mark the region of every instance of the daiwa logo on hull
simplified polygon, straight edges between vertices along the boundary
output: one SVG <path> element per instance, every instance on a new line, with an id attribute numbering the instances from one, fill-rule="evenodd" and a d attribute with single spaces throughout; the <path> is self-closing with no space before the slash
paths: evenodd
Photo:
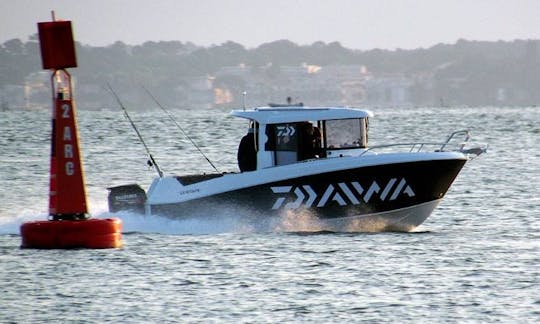
<path id="1" fill-rule="evenodd" d="M 342 182 L 335 184 L 329 184 L 322 195 L 314 191 L 310 185 L 288 186 L 280 186 L 270 187 L 275 194 L 288 194 L 292 192 L 296 195 L 296 200 L 286 203 L 285 202 L 290 195 L 284 195 L 277 198 L 272 207 L 275 210 L 283 207 L 286 209 L 295 209 L 301 207 L 324 207 L 329 202 L 334 201 L 341 206 L 350 205 L 359 205 L 362 201 L 367 204 L 375 195 L 382 201 L 393 201 L 403 194 L 409 197 L 414 197 L 415 193 L 403 177 L 398 183 L 398 178 L 391 178 L 383 188 L 374 180 L 366 191 L 359 182 Z"/>

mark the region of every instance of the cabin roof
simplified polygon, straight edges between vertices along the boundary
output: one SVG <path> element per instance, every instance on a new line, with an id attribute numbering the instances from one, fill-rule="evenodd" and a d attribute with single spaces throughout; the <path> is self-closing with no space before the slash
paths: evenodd
<path id="1" fill-rule="evenodd" d="M 373 115 L 372 111 L 345 107 L 294 107 L 260 107 L 245 111 L 241 110 L 234 110 L 229 113 L 233 116 L 256 121 L 262 124 L 270 124 L 305 121 L 323 120 L 346 119 L 372 117 Z"/>

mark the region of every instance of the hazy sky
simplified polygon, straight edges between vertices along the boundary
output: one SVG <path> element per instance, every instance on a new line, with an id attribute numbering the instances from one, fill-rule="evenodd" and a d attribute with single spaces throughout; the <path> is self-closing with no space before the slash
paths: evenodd
<path id="1" fill-rule="evenodd" d="M 26 42 L 28 36 L 37 32 L 36 22 L 51 20 L 51 10 L 55 10 L 57 19 L 72 20 L 75 39 L 84 44 L 104 46 L 120 40 L 128 44 L 140 44 L 146 41 L 175 40 L 203 45 L 219 44 L 231 40 L 250 48 L 279 39 L 288 39 L 299 44 L 310 44 L 318 40 L 326 42 L 339 41 L 343 46 L 358 49 L 387 48 L 385 49 L 429 47 L 438 43 L 453 43 L 461 38 L 469 40 L 487 40 L 540 39 L 540 0 L 275 0 L 0 0 L 0 43 L 16 37 Z"/>

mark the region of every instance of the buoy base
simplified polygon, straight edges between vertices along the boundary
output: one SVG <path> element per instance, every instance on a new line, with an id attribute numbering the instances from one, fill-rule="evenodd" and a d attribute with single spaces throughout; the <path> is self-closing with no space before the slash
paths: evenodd
<path id="1" fill-rule="evenodd" d="M 66 220 L 56 220 L 27 222 L 22 224 L 20 230 L 22 238 L 22 248 L 51 249 L 66 249 L 83 248 L 94 249 L 117 248 L 122 247 L 122 223 L 120 219 L 116 218 L 109 218 L 106 219 Z"/>
<path id="2" fill-rule="evenodd" d="M 87 220 L 91 217 L 88 214 L 84 213 L 76 213 L 74 214 L 58 214 L 50 215 L 48 219 L 56 221 L 61 220 Z"/>

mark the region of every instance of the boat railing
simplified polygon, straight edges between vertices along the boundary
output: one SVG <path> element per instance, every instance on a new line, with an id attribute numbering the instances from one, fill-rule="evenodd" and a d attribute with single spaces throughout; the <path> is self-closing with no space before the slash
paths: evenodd
<path id="1" fill-rule="evenodd" d="M 463 150 L 468 141 L 471 139 L 470 132 L 467 130 L 459 130 L 461 131 L 456 131 L 450 134 L 447 139 L 445 143 L 441 146 L 440 151 L 443 151 L 453 138 L 457 136 L 462 135 L 464 136 L 464 140 L 459 144 L 460 146 L 460 151 Z"/>
<path id="2" fill-rule="evenodd" d="M 402 147 L 409 147 L 409 152 L 422 152 L 433 151 L 437 152 L 456 151 L 466 154 L 473 154 L 477 156 L 487 151 L 487 145 L 483 145 L 472 147 L 467 146 L 471 137 L 469 130 L 460 130 L 450 134 L 444 142 L 411 142 L 401 143 L 385 144 L 372 146 L 363 151 L 360 155 L 361 156 L 369 152 L 371 152 L 389 148 Z M 457 143 L 453 143 L 457 137 L 463 136 L 463 139 Z"/>

